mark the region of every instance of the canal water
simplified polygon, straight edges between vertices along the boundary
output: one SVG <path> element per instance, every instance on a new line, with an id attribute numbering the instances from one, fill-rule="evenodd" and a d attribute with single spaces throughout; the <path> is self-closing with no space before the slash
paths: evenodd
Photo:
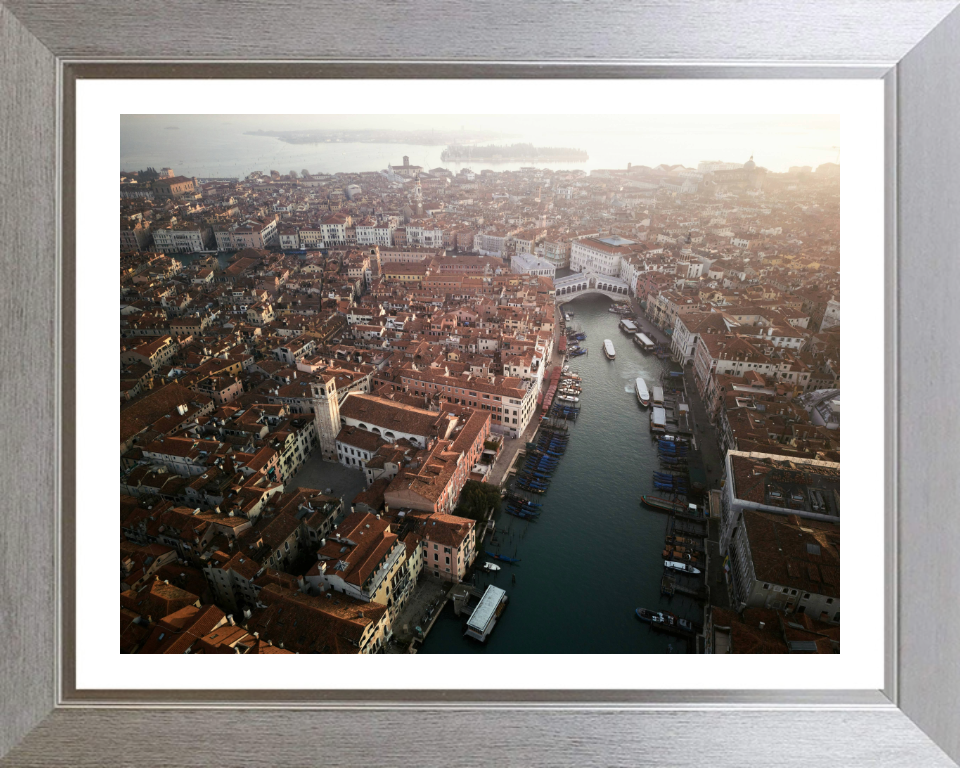
<path id="1" fill-rule="evenodd" d="M 477 572 L 475 585 L 482 589 L 492 583 L 506 590 L 510 601 L 485 645 L 463 637 L 463 619 L 455 617 L 449 603 L 424 641 L 420 653 L 680 653 L 685 651 L 685 640 L 656 632 L 634 616 L 635 607 L 662 608 L 701 623 L 701 609 L 685 597 L 661 598 L 662 554 L 668 515 L 642 507 L 638 498 L 653 491 L 652 474 L 658 467 L 656 445 L 649 432 L 649 409 L 639 405 L 634 388 L 635 378 L 643 376 L 651 392 L 665 370 L 681 370 L 676 364 L 641 351 L 618 325 L 621 316 L 609 312 L 610 299 L 590 294 L 563 305 L 575 314 L 569 323 L 586 331 L 588 355 L 572 359 L 568 364 L 584 380 L 579 419 L 570 423 L 571 439 L 547 492 L 537 499 L 544 504 L 538 522 L 527 522 L 501 512 L 497 518 L 496 545 L 487 540 L 482 549 L 521 559 L 517 567 L 502 563 L 499 574 Z M 602 353 L 602 341 L 608 337 L 616 345 L 616 360 L 608 360 Z M 481 552 L 477 561 L 490 560 Z"/>

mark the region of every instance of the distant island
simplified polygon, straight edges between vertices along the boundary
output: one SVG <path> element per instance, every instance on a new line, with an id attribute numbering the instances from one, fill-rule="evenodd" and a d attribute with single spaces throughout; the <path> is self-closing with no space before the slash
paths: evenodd
<path id="1" fill-rule="evenodd" d="M 259 130 L 245 132 L 245 135 L 272 137 L 291 144 L 350 143 L 374 143 L 436 146 L 460 142 L 479 141 L 503 138 L 505 134 L 487 131 L 413 130 L 408 131 L 388 129 L 342 130 L 318 129 L 316 130 L 272 131 Z"/>
<path id="2" fill-rule="evenodd" d="M 441 160 L 447 162 L 465 162 L 478 161 L 494 163 L 524 161 L 583 162 L 589 159 L 587 152 L 579 149 L 569 148 L 545 147 L 539 148 L 532 145 L 523 143 L 506 146 L 497 145 L 473 146 L 459 144 L 448 146 L 441 155 Z"/>

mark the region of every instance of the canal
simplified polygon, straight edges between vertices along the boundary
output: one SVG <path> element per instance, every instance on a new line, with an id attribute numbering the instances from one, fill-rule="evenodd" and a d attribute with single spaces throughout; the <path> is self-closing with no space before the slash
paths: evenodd
<path id="1" fill-rule="evenodd" d="M 506 590 L 510 601 L 486 645 L 463 637 L 463 622 L 448 605 L 424 642 L 420 653 L 679 653 L 685 650 L 685 640 L 655 632 L 634 616 L 635 607 L 663 608 L 700 623 L 703 615 L 698 605 L 686 597 L 660 598 L 666 515 L 640 506 L 639 497 L 653 491 L 652 472 L 658 468 L 656 446 L 649 433 L 649 409 L 639 405 L 634 388 L 635 378 L 643 376 L 651 390 L 665 370 L 681 370 L 677 365 L 640 350 L 618 326 L 620 316 L 609 312 L 610 299 L 589 294 L 563 306 L 575 314 L 569 324 L 586 332 L 588 355 L 572 359 L 569 366 L 583 378 L 580 418 L 570 424 L 570 444 L 546 493 L 538 498 L 544 504 L 538 522 L 527 522 L 500 512 L 494 545 L 488 540 L 483 548 L 522 560 L 517 567 L 502 563 L 499 574 L 477 572 L 475 584 L 482 589 L 492 583 Z M 617 359 L 610 361 L 601 353 L 604 338 L 613 340 Z M 477 561 L 489 560 L 481 551 Z"/>

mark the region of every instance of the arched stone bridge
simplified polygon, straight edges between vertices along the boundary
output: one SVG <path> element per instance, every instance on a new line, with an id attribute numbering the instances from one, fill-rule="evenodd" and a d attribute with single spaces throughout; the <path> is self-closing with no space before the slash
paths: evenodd
<path id="1" fill-rule="evenodd" d="M 587 294 L 602 294 L 614 300 L 622 300 L 630 297 L 629 287 L 624 281 L 610 276 L 591 272 L 583 272 L 569 275 L 554 280 L 556 298 L 558 302 L 566 301 Z"/>

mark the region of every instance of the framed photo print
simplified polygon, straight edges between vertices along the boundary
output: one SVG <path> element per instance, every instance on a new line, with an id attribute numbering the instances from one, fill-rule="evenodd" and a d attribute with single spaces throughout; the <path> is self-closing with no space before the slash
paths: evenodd
<path id="1" fill-rule="evenodd" d="M 756 765 L 949 766 L 960 760 L 954 517 L 953 225 L 960 161 L 956 2 L 928 2 L 586 6 L 577 3 L 404 8 L 354 6 L 229 8 L 210 3 L 138 7 L 117 1 L 54 9 L 31 0 L 0 4 L 4 302 L 3 380 L 5 517 L 0 608 L 10 645 L 0 664 L 0 761 L 4 765 L 676 765 Z M 843 550 L 841 558 L 841 352 L 848 363 Z"/>

